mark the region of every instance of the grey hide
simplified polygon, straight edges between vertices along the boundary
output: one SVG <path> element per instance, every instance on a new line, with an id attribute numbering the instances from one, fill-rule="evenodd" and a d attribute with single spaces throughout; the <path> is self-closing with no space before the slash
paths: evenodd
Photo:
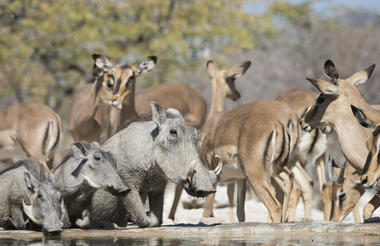
<path id="1" fill-rule="evenodd" d="M 66 157 L 61 164 L 54 169 L 53 172 L 55 178 L 54 183 L 56 187 L 63 193 L 65 202 L 66 203 L 71 224 L 82 228 L 89 228 L 91 221 L 91 199 L 95 191 L 99 189 L 103 189 L 114 195 L 122 196 L 128 193 L 130 190 L 121 179 L 117 171 L 115 162 L 112 156 L 109 152 L 102 151 L 98 143 L 94 142 L 90 144 L 80 143 L 73 143 L 71 146 L 71 151 Z"/>
<path id="2" fill-rule="evenodd" d="M 43 231 L 47 233 L 56 233 L 61 231 L 64 226 L 69 228 L 70 225 L 61 192 L 54 188 L 51 182 L 52 174 L 47 175 L 45 168 L 38 164 L 28 160 L 24 160 L 19 162 L 12 167 L 1 172 L 0 173 L 1 186 L 0 187 L 0 226 L 7 229 L 26 229 L 27 225 L 26 217 L 29 221 L 42 226 Z"/>
<path id="3" fill-rule="evenodd" d="M 127 222 L 126 210 L 130 215 L 132 220 L 140 227 L 148 227 L 159 226 L 162 222 L 163 200 L 164 192 L 167 181 L 182 185 L 191 196 L 204 197 L 215 191 L 214 186 L 216 179 L 215 173 L 205 168 L 200 159 L 197 149 L 197 129 L 186 124 L 180 112 L 174 109 L 168 109 L 167 113 L 159 103 L 152 102 L 150 105 L 152 110 L 152 116 L 150 117 L 136 119 L 105 142 L 101 148 L 105 151 L 110 151 L 116 160 L 119 173 L 124 182 L 132 189 L 125 197 L 116 199 L 101 191 L 97 191 L 93 198 L 92 208 L 94 219 L 114 222 L 121 226 L 125 226 Z M 146 196 L 149 200 L 149 213 L 144 208 Z"/>

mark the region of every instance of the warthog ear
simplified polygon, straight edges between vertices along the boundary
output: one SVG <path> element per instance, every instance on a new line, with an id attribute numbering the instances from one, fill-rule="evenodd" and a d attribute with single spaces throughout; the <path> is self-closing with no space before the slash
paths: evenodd
<path id="1" fill-rule="evenodd" d="M 92 143 L 91 141 L 91 146 L 98 148 L 102 147 L 101 146 L 99 142 L 95 141 L 93 141 Z"/>
<path id="2" fill-rule="evenodd" d="M 336 81 L 339 77 L 339 75 L 335 66 L 333 62 L 331 62 L 333 61 L 329 59 L 325 62 L 324 67 L 326 75 L 330 77 L 333 81 Z"/>
<path id="3" fill-rule="evenodd" d="M 138 70 L 139 74 L 149 72 L 154 68 L 158 60 L 157 56 L 148 56 L 150 57 L 146 57 L 140 64 Z"/>
<path id="4" fill-rule="evenodd" d="M 177 118 L 181 118 L 180 119 L 184 120 L 183 116 L 180 111 L 174 108 L 168 108 L 166 111 L 167 116 L 173 116 Z"/>
<path id="5" fill-rule="evenodd" d="M 87 156 L 88 152 L 88 151 L 85 145 L 81 144 L 83 143 L 76 142 L 71 144 L 71 148 L 73 152 L 73 156 L 76 158 L 85 158 Z"/>
<path id="6" fill-rule="evenodd" d="M 150 104 L 150 105 L 152 112 L 152 120 L 156 123 L 159 128 L 163 122 L 164 123 L 166 120 L 167 119 L 166 114 L 164 109 L 159 103 L 152 101 Z"/>
<path id="7" fill-rule="evenodd" d="M 35 192 L 35 190 L 37 186 L 37 182 L 33 175 L 32 175 L 28 172 L 24 172 L 24 180 L 26 184 L 26 186 L 30 191 Z"/>

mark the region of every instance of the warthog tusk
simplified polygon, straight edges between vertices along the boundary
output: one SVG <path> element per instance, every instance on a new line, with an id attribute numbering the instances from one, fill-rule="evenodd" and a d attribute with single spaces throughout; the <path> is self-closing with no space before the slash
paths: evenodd
<path id="1" fill-rule="evenodd" d="M 194 160 L 191 162 L 191 166 L 188 173 L 188 180 L 191 184 L 192 183 L 193 175 L 194 177 L 194 172 L 196 164 L 196 160 Z"/>
<path id="2" fill-rule="evenodd" d="M 25 213 L 31 220 L 37 224 L 42 224 L 42 220 L 36 219 L 33 214 L 32 209 L 32 205 L 26 205 L 23 200 L 22 202 L 23 206 L 23 209 Z"/>
<path id="3" fill-rule="evenodd" d="M 215 155 L 215 159 L 219 160 L 218 161 L 218 164 L 216 168 L 214 170 L 215 174 L 218 175 L 221 173 L 223 166 L 223 162 L 221 158 L 219 156 Z"/>

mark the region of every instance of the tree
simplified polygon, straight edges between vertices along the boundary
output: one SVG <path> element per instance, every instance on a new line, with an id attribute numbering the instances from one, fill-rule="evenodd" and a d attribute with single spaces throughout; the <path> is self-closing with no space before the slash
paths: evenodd
<path id="1" fill-rule="evenodd" d="M 123 62 L 133 63 L 147 55 L 159 55 L 159 65 L 155 77 L 151 77 L 146 86 L 175 79 L 177 72 L 196 67 L 202 60 L 204 53 L 210 52 L 214 58 L 223 60 L 226 55 L 251 49 L 263 39 L 274 36 L 274 28 L 271 17 L 268 13 L 254 15 L 244 11 L 245 0 L 190 0 L 186 1 L 174 0 L 131 0 L 127 1 L 75 0 L 51 0 L 47 1 L 31 0 L 0 0 L 0 64 L 1 93 L 7 95 L 14 94 L 19 102 L 31 97 L 40 97 L 48 104 L 57 109 L 66 95 L 65 92 L 70 92 L 79 82 L 91 79 L 92 53 L 101 53 Z"/>

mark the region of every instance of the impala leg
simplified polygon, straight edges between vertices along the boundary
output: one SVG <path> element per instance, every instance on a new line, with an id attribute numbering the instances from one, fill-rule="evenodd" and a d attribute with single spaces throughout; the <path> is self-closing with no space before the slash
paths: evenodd
<path id="1" fill-rule="evenodd" d="M 288 220 L 289 222 L 297 220 L 296 219 L 296 208 L 298 203 L 301 196 L 301 191 L 299 185 L 296 183 L 294 183 L 293 189 L 290 195 L 288 210 Z"/>
<path id="2" fill-rule="evenodd" d="M 181 196 L 183 189 L 180 185 L 176 185 L 175 194 L 171 209 L 169 214 L 168 218 L 174 221 L 176 210 L 178 206 Z"/>
<path id="3" fill-rule="evenodd" d="M 279 175 L 282 179 L 284 182 L 284 199 L 282 207 L 281 218 L 281 222 L 285 222 L 287 215 L 288 206 L 291 192 L 293 188 L 294 176 L 287 167 L 285 167 L 285 171 L 280 173 Z"/>
<path id="4" fill-rule="evenodd" d="M 279 201 L 277 200 L 275 195 L 269 187 L 267 183 L 265 178 L 261 177 L 261 179 L 256 179 L 252 176 L 247 176 L 247 178 L 252 188 L 258 197 L 261 202 L 263 202 L 269 213 L 270 218 L 272 223 L 277 223 L 281 222 L 281 207 L 282 207 Z"/>
<path id="5" fill-rule="evenodd" d="M 356 203 L 355 207 L 353 208 L 352 213 L 355 223 L 361 223 L 361 220 L 359 208 L 359 203 Z"/>
<path id="6" fill-rule="evenodd" d="M 244 179 L 237 183 L 237 213 L 238 221 L 240 222 L 244 222 L 245 220 L 245 208 L 244 208 L 246 196 L 246 180 Z"/>
<path id="7" fill-rule="evenodd" d="M 203 213 L 202 217 L 204 218 L 208 218 L 213 217 L 213 205 L 215 197 L 215 193 L 213 193 L 209 195 L 205 198 L 205 201 Z"/>
<path id="8" fill-rule="evenodd" d="M 313 193 L 313 182 L 312 180 L 298 161 L 297 161 L 295 166 L 292 169 L 292 171 L 301 191 L 302 196 L 304 205 L 304 218 L 307 220 L 311 220 L 312 201 Z"/>
<path id="9" fill-rule="evenodd" d="M 333 201 L 332 200 L 332 182 L 328 182 L 326 178 L 326 175 L 325 170 L 326 172 L 325 163 L 325 156 L 323 155 L 317 159 L 316 162 L 316 166 L 319 182 L 319 188 L 323 206 L 324 218 L 324 220 L 329 221 L 331 220 L 332 216 Z"/>
<path id="10" fill-rule="evenodd" d="M 229 205 L 230 215 L 230 220 L 231 222 L 234 221 L 234 215 L 233 211 L 234 201 L 234 197 L 235 183 L 229 183 L 227 186 L 227 193 Z"/>
<path id="11" fill-rule="evenodd" d="M 364 208 L 363 213 L 363 217 L 364 221 L 372 217 L 372 213 L 380 206 L 380 197 L 377 195 L 380 195 L 380 192 L 378 192 L 368 203 Z"/>

